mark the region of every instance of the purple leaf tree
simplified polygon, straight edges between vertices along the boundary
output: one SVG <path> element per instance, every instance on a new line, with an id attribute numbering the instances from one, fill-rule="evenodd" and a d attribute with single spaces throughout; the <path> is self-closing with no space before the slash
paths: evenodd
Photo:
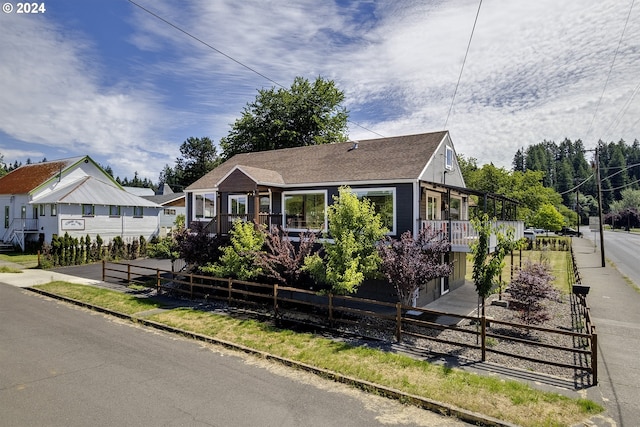
<path id="1" fill-rule="evenodd" d="M 545 262 L 535 263 L 527 261 L 520 272 L 512 281 L 509 287 L 508 291 L 510 295 L 510 307 L 518 311 L 520 320 L 527 325 L 540 324 L 550 319 L 549 315 L 542 301 L 547 300 L 559 301 L 560 297 L 560 293 L 552 284 L 553 277 L 551 273 L 549 264 Z"/>
<path id="2" fill-rule="evenodd" d="M 265 244 L 267 251 L 256 252 L 254 261 L 256 265 L 262 268 L 262 274 L 275 280 L 281 285 L 295 286 L 300 280 L 304 273 L 303 269 L 305 257 L 311 255 L 316 239 L 316 234 L 309 232 L 300 233 L 298 246 L 294 244 L 289 237 L 287 232 L 282 230 L 278 227 L 273 227 L 265 234 Z"/>
<path id="3" fill-rule="evenodd" d="M 405 305 L 410 305 L 412 296 L 420 286 L 436 278 L 449 276 L 452 271 L 452 264 L 443 261 L 444 255 L 450 251 L 450 244 L 445 236 L 429 227 L 422 229 L 415 240 L 410 231 L 403 233 L 399 240 L 387 238 L 377 249 L 382 260 L 381 271 L 387 279 L 396 289 L 399 301 Z"/>

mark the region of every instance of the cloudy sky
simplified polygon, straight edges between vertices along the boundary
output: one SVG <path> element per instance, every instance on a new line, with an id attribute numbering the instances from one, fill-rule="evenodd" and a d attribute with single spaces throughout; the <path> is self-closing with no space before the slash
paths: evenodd
<path id="1" fill-rule="evenodd" d="M 350 112 L 350 139 L 361 139 L 448 130 L 459 154 L 510 169 L 516 149 L 547 140 L 582 139 L 588 149 L 599 141 L 640 140 L 640 19 L 640 4 L 632 8 L 633 0 L 483 0 L 453 106 L 452 101 L 479 5 L 479 0 L 405 1 L 232 0 L 200 1 L 138 0 L 47 0 L 41 13 L 17 14 L 18 2 L 4 2 L 0 22 L 0 150 L 5 162 L 51 160 L 87 154 L 119 176 L 132 178 L 135 172 L 156 182 L 165 163 L 174 166 L 180 144 L 189 137 L 209 136 L 217 144 L 248 102 L 254 101 L 258 90 L 279 84 L 289 88 L 295 77 L 333 79 L 346 96 L 345 106 Z"/>

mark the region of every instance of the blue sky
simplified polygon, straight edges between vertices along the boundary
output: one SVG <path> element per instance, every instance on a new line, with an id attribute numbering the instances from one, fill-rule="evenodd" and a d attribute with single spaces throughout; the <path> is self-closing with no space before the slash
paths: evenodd
<path id="1" fill-rule="evenodd" d="M 517 149 L 546 140 L 581 139 L 591 149 L 599 139 L 632 142 L 640 137 L 640 20 L 640 5 L 631 8 L 632 0 L 591 0 L 483 1 L 453 108 L 448 114 L 478 7 L 478 0 L 424 1 L 233 0 L 193 1 L 138 0 L 134 2 L 270 79 L 263 77 L 188 36 L 127 0 L 45 0 L 46 13 L 16 14 L 17 2 L 9 1 L 14 10 L 0 15 L 0 150 L 5 162 L 50 160 L 87 154 L 103 165 L 110 165 L 118 176 L 132 178 L 135 172 L 156 182 L 165 163 L 173 167 L 182 142 L 189 137 L 209 136 L 216 144 L 227 132 L 246 104 L 255 100 L 258 89 L 274 87 L 274 81 L 288 88 L 297 75 L 312 80 L 319 76 L 334 80 L 346 96 L 344 105 L 350 112 L 350 139 L 366 139 L 387 136 L 436 131 L 448 129 L 459 154 L 509 169 Z"/>

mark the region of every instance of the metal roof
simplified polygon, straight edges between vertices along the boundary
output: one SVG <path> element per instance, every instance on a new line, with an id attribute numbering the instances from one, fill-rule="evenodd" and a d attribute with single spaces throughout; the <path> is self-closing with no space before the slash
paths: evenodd
<path id="1" fill-rule="evenodd" d="M 0 179 L 0 194 L 25 194 L 30 192 L 45 182 L 55 177 L 56 175 L 85 158 L 85 156 L 71 158 L 53 161 L 24 165 L 12 171 Z"/>
<path id="2" fill-rule="evenodd" d="M 160 207 L 160 205 L 102 181 L 92 176 L 86 176 L 40 197 L 36 197 L 29 203 L 34 204 L 81 204 L 104 205 L 134 206 L 151 207 Z"/>

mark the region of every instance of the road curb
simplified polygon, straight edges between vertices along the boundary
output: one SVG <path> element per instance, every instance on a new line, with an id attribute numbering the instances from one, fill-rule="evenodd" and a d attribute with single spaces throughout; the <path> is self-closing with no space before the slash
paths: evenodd
<path id="1" fill-rule="evenodd" d="M 303 370 L 333 381 L 349 385 L 367 392 L 394 399 L 404 403 L 447 416 L 454 417 L 468 423 L 479 425 L 495 427 L 517 427 L 517 425 L 502 421 L 494 418 L 429 399 L 409 394 L 390 388 L 366 381 L 358 379 L 275 355 L 238 344 L 174 327 L 139 317 L 107 309 L 77 300 L 52 293 L 34 287 L 26 287 L 22 289 L 48 297 L 69 303 L 102 313 L 110 315 L 149 327 L 207 343 L 221 346 L 285 365 L 297 369 Z"/>

